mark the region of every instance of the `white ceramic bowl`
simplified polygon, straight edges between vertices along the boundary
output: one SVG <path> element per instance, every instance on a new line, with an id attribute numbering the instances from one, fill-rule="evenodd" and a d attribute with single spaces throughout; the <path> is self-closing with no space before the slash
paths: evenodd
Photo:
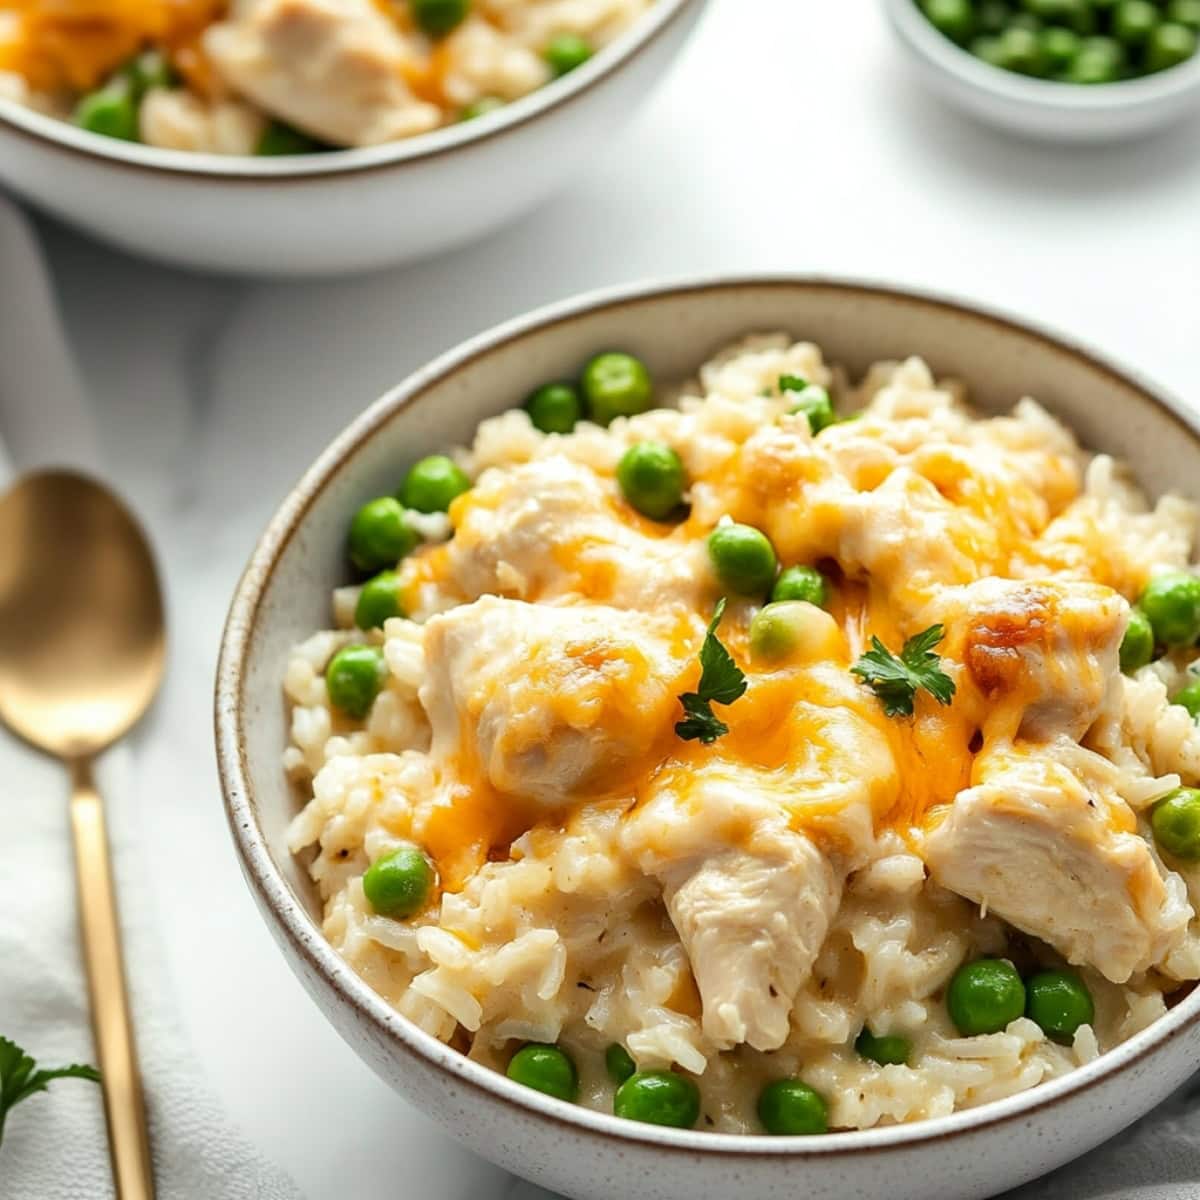
<path id="1" fill-rule="evenodd" d="M 318 901 L 304 868 L 287 853 L 284 830 L 299 804 L 280 767 L 287 725 L 281 682 L 289 647 L 327 625 L 331 588 L 345 581 L 344 538 L 350 516 L 365 499 L 389 489 L 409 461 L 471 438 L 478 421 L 515 405 L 539 382 L 568 375 L 599 348 L 621 346 L 644 357 L 659 380 L 683 378 L 718 347 L 748 332 L 783 329 L 821 343 L 831 359 L 859 372 L 875 360 L 921 352 L 938 373 L 963 377 L 983 409 L 1007 409 L 1023 394 L 1033 394 L 1076 429 L 1084 443 L 1127 458 L 1151 494 L 1174 488 L 1197 499 L 1200 435 L 1197 418 L 1168 396 L 1097 355 L 1014 320 L 938 298 L 841 281 L 760 279 L 705 282 L 604 293 L 539 312 L 479 337 L 420 371 L 374 405 L 332 444 L 284 501 L 254 553 L 236 594 L 223 641 L 216 696 L 216 727 L 221 778 L 238 856 L 265 919 L 304 986 L 346 1040 L 382 1077 L 474 1150 L 510 1170 L 579 1200 L 690 1200 L 732 1195 L 742 1200 L 844 1200 L 856 1196 L 909 1200 L 967 1200 L 992 1195 L 1082 1154 L 1142 1115 L 1191 1074 L 1200 1052 L 1200 990 L 1193 991 L 1157 1023 L 1091 1064 L 1044 1086 L 979 1108 L 912 1125 L 813 1137 L 737 1137 L 632 1124 L 540 1095 L 463 1057 L 401 1018 L 346 965 L 320 934 Z"/>
<path id="2" fill-rule="evenodd" d="M 659 0 L 636 24 L 576 71 L 486 117 L 395 143 L 287 159 L 232 157 L 166 151 L 94 135 L 0 97 L 0 184 L 64 220 L 125 249 L 199 270 L 268 275 L 338 274 L 370 270 L 426 256 L 487 233 L 533 207 L 598 149 L 610 145 L 614 132 L 665 73 L 703 9 L 705 0 Z"/>
<path id="3" fill-rule="evenodd" d="M 1094 86 L 1073 85 L 1031 78 L 991 66 L 965 51 L 936 30 L 919 10 L 915 0 L 882 0 L 892 27 L 916 77 L 935 94 L 971 116 L 996 127 L 1041 140 L 1086 143 L 1110 142 L 1148 134 L 1200 110 L 1200 55 L 1175 68 L 1139 79 Z"/>

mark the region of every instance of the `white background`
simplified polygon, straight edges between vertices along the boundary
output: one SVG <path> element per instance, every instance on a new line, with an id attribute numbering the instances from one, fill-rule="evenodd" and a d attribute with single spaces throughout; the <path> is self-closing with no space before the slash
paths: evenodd
<path id="1" fill-rule="evenodd" d="M 959 293 L 1039 318 L 1104 348 L 1185 395 L 1200 395 L 1200 119 L 1161 138 L 1119 148 L 1072 150 L 1018 143 L 967 123 L 916 90 L 872 0 L 714 0 L 695 38 L 633 127 L 616 134 L 554 201 L 488 242 L 413 268 L 336 283 L 269 285 L 188 276 L 139 263 L 43 225 L 71 337 L 100 414 L 109 469 L 146 517 L 158 541 L 171 593 L 173 660 L 165 698 L 137 741 L 143 834 L 181 1012 L 203 1067 L 236 1122 L 262 1152 L 289 1170 L 311 1200 L 411 1194 L 432 1200 L 544 1195 L 469 1156 L 376 1080 L 340 1042 L 292 977 L 248 899 L 224 825 L 211 748 L 209 696 L 223 609 L 254 538 L 291 481 L 339 428 L 382 390 L 461 338 L 536 305 L 604 284 L 692 272 L 812 271 L 886 279 Z"/>

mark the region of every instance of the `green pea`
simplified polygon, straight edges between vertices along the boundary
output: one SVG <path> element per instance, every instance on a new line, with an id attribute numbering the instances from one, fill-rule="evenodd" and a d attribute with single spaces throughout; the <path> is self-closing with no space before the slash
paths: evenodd
<path id="1" fill-rule="evenodd" d="M 1184 707 L 1194 719 L 1200 719 L 1200 678 L 1194 678 L 1172 697 L 1171 703 Z"/>
<path id="2" fill-rule="evenodd" d="M 899 1035 L 877 1036 L 873 1035 L 868 1027 L 864 1026 L 855 1042 L 855 1049 L 863 1057 L 880 1065 L 903 1065 L 907 1063 L 911 1054 L 911 1044 L 908 1038 Z"/>
<path id="3" fill-rule="evenodd" d="M 138 55 L 122 67 L 122 75 L 129 81 L 136 99 L 140 100 L 144 93 L 152 88 L 167 89 L 177 87 L 180 82 L 179 76 L 165 56 L 159 51 L 151 49 Z"/>
<path id="4" fill-rule="evenodd" d="M 271 121 L 264 130 L 255 149 L 256 156 L 291 156 L 311 154 L 327 150 L 328 146 L 289 125 L 279 121 Z"/>
<path id="5" fill-rule="evenodd" d="M 555 1045 L 532 1043 L 525 1046 L 514 1055 L 506 1071 L 509 1078 L 530 1088 L 565 1101 L 573 1102 L 577 1099 L 579 1090 L 577 1071 L 573 1061 L 565 1052 Z"/>
<path id="6" fill-rule="evenodd" d="M 751 622 L 749 634 L 751 654 L 757 660 L 769 662 L 781 660 L 795 652 L 802 643 L 806 630 L 811 628 L 810 616 L 813 606 L 801 601 L 770 602 L 755 614 Z"/>
<path id="7" fill-rule="evenodd" d="M 137 101 L 128 80 L 119 77 L 103 88 L 83 96 L 75 109 L 74 120 L 81 129 L 103 136 L 134 142 L 140 141 Z"/>
<path id="8" fill-rule="evenodd" d="M 1095 17 L 1091 7 L 1087 0 L 1023 0 L 1023 6 L 1027 12 L 1046 24 L 1065 27 L 1078 34 L 1091 34 L 1095 28 Z"/>
<path id="9" fill-rule="evenodd" d="M 663 443 L 647 441 L 635 444 L 624 453 L 617 467 L 617 480 L 627 502 L 640 513 L 653 519 L 662 520 L 678 509 L 682 501 L 685 479 L 683 463 L 675 450 Z"/>
<path id="10" fill-rule="evenodd" d="M 634 1072 L 619 1086 L 614 1097 L 614 1112 L 618 1117 L 650 1124 L 680 1128 L 692 1128 L 700 1115 L 700 1096 L 698 1087 L 691 1080 L 672 1072 L 656 1071 Z"/>
<path id="11" fill-rule="evenodd" d="M 1009 22 L 1007 28 L 1020 30 L 1028 32 L 1037 33 L 1042 30 L 1043 24 L 1040 18 L 1030 12 L 1022 12 L 1014 15 Z"/>
<path id="12" fill-rule="evenodd" d="M 776 554 L 768 538 L 759 530 L 743 524 L 720 525 L 710 534 L 707 544 L 708 555 L 715 573 L 724 588 L 739 595 L 754 596 L 766 595 L 774 580 L 777 566 Z"/>
<path id="13" fill-rule="evenodd" d="M 615 417 L 636 415 L 652 407 L 653 383 L 645 364 L 635 357 L 626 353 L 610 352 L 596 356 L 585 366 L 581 379 L 581 389 L 591 417 L 596 423 L 607 426 Z"/>
<path id="14" fill-rule="evenodd" d="M 1090 1025 L 1094 1019 L 1094 1006 L 1090 992 L 1077 973 L 1066 969 L 1041 971 L 1026 982 L 1026 1015 L 1038 1025 L 1053 1041 L 1070 1045 L 1078 1028 L 1083 1025 Z"/>
<path id="15" fill-rule="evenodd" d="M 349 556 L 354 566 L 361 571 L 374 572 L 386 567 L 392 567 L 415 548 L 419 539 L 417 534 L 407 523 L 402 505 L 394 497 L 381 497 L 368 502 L 359 509 L 352 520 L 349 533 Z"/>
<path id="16" fill-rule="evenodd" d="M 807 565 L 794 565 L 784 569 L 776 581 L 771 593 L 771 600 L 775 602 L 788 601 L 804 601 L 819 607 L 825 607 L 828 600 L 828 583 L 823 574 L 815 568 Z"/>
<path id="17" fill-rule="evenodd" d="M 612 1043 L 605 1052 L 605 1061 L 607 1073 L 612 1081 L 619 1086 L 636 1073 L 636 1065 L 633 1059 L 624 1046 L 619 1043 Z"/>
<path id="18" fill-rule="evenodd" d="M 981 36 L 973 40 L 968 47 L 969 51 L 973 56 L 994 67 L 1007 69 L 1007 59 L 999 36 Z"/>
<path id="19" fill-rule="evenodd" d="M 504 107 L 506 102 L 498 97 L 490 96 L 483 96 L 464 106 L 459 115 L 459 120 L 465 122 L 487 115 Z"/>
<path id="20" fill-rule="evenodd" d="M 1000 36 L 1000 52 L 1003 58 L 1005 68 L 1011 71 L 1032 76 L 1040 76 L 1046 72 L 1046 63 L 1042 53 L 1038 31 L 1011 25 Z"/>
<path id="21" fill-rule="evenodd" d="M 432 37 L 441 37 L 455 29 L 467 16 L 470 6 L 469 0 L 409 0 L 410 7 L 414 19 L 423 32 Z"/>
<path id="22" fill-rule="evenodd" d="M 971 0 L 921 0 L 921 6 L 928 20 L 942 33 L 953 40 L 961 42 L 969 38 L 974 22 Z"/>
<path id="23" fill-rule="evenodd" d="M 1112 33 L 1120 41 L 1130 48 L 1138 48 L 1144 45 L 1162 18 L 1159 9 L 1149 0 L 1123 0 L 1115 9 L 1112 18 Z"/>
<path id="24" fill-rule="evenodd" d="M 452 459 L 444 455 L 432 455 L 420 460 L 411 467 L 405 478 L 400 491 L 400 498 L 406 507 L 422 513 L 446 512 L 455 498 L 469 490 L 471 485 L 469 477 Z"/>
<path id="25" fill-rule="evenodd" d="M 951 980 L 947 992 L 947 1005 L 950 1017 L 961 1035 L 970 1036 L 999 1032 L 1025 1012 L 1025 988 L 1017 971 L 1007 960 L 980 959 L 959 968 Z"/>
<path id="26" fill-rule="evenodd" d="M 1078 54 L 1082 43 L 1078 34 L 1067 28 L 1054 26 L 1043 30 L 1039 36 L 1040 48 L 1048 69 L 1053 75 L 1068 69 Z"/>
<path id="27" fill-rule="evenodd" d="M 326 681 L 329 698 L 332 705 L 354 719 L 361 720 L 367 716 L 387 676 L 387 668 L 382 649 L 378 646 L 352 645 L 339 650 L 333 657 L 326 670 Z"/>
<path id="28" fill-rule="evenodd" d="M 1120 646 L 1119 655 L 1120 667 L 1123 672 L 1130 673 L 1149 663 L 1153 659 L 1154 647 L 1154 633 L 1150 622 L 1144 612 L 1135 607 L 1131 609 L 1129 623 Z"/>
<path id="29" fill-rule="evenodd" d="M 1172 646 L 1191 644 L 1200 636 L 1200 577 L 1186 572 L 1171 572 L 1154 576 L 1147 585 L 1137 605 L 1149 620 L 1157 643 Z"/>
<path id="30" fill-rule="evenodd" d="M 543 57 L 556 77 L 562 77 L 582 65 L 592 57 L 593 49 L 585 39 L 575 34 L 560 34 L 552 39 L 543 50 Z"/>
<path id="31" fill-rule="evenodd" d="M 1145 52 L 1146 67 L 1149 72 L 1156 72 L 1179 65 L 1194 56 L 1197 50 L 1197 32 L 1185 25 L 1174 22 L 1164 22 L 1155 28 L 1148 39 Z"/>
<path id="32" fill-rule="evenodd" d="M 1094 7 L 1088 0 L 1064 0 L 1059 20 L 1072 31 L 1081 35 L 1090 35 L 1095 33 L 1097 26 L 1097 19 Z"/>
<path id="33" fill-rule="evenodd" d="M 364 584 L 359 594 L 355 611 L 355 623 L 358 628 L 365 630 L 382 627 L 387 619 L 404 615 L 400 597 L 400 579 L 395 571 L 385 570 Z"/>
<path id="34" fill-rule="evenodd" d="M 1167 9 L 1167 20 L 1172 23 L 1181 24 L 1195 31 L 1200 31 L 1200 0 L 1172 0 Z"/>
<path id="35" fill-rule="evenodd" d="M 976 26 L 981 34 L 998 34 L 1006 27 L 1012 15 L 1011 5 L 1002 0 L 980 0 L 976 7 Z"/>
<path id="36" fill-rule="evenodd" d="M 1120 42 L 1108 37 L 1096 36 L 1083 39 L 1076 56 L 1063 76 L 1066 81 L 1086 85 L 1093 85 L 1114 82 L 1121 78 L 1125 63 L 1125 52 Z"/>
<path id="37" fill-rule="evenodd" d="M 527 397 L 524 406 L 534 427 L 545 433 L 566 434 L 572 432 L 583 414 L 583 406 L 577 389 L 570 383 L 550 383 L 538 388 Z"/>
<path id="38" fill-rule="evenodd" d="M 435 871 L 428 857 L 415 846 L 408 845 L 400 847 L 373 862 L 363 877 L 364 893 L 373 910 L 380 915 L 395 919 L 406 918 L 420 911 L 425 905 L 435 882 Z"/>
<path id="39" fill-rule="evenodd" d="M 1192 861 L 1200 859 L 1200 789 L 1181 787 L 1171 792 L 1155 805 L 1151 815 L 1151 824 L 1156 842 L 1164 850 L 1181 859 Z"/>
<path id="40" fill-rule="evenodd" d="M 803 413 L 808 419 L 811 432 L 815 435 L 836 421 L 833 405 L 827 389 L 818 385 L 809 384 L 799 391 L 788 410 L 789 414 Z"/>
<path id="41" fill-rule="evenodd" d="M 781 1079 L 768 1084 L 760 1095 L 757 1106 L 758 1117 L 767 1133 L 773 1135 L 819 1135 L 828 1131 L 828 1117 L 827 1106 L 822 1096 L 808 1085 L 797 1079 Z"/>

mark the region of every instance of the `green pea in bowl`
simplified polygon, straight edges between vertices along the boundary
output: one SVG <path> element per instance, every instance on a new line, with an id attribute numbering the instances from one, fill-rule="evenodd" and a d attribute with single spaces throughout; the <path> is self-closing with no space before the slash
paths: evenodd
<path id="1" fill-rule="evenodd" d="M 1111 142 L 1151 134 L 1200 110 L 1200 7 L 1191 0 L 882 0 L 901 49 L 917 79 L 935 95 L 970 116 L 1002 130 L 1040 140 L 1079 143 Z"/>

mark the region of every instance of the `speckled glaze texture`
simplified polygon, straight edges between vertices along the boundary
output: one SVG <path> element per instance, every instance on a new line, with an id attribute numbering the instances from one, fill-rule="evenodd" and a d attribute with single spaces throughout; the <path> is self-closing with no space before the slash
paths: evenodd
<path id="1" fill-rule="evenodd" d="M 1082 143 L 1111 142 L 1146 135 L 1200 110 L 1200 56 L 1174 69 L 1139 79 L 1097 86 L 1059 84 L 998 69 L 971 56 L 938 32 L 921 13 L 915 0 L 882 0 L 893 30 L 915 76 L 933 93 L 972 117 L 1003 130 L 1039 140 Z"/>
<path id="2" fill-rule="evenodd" d="M 578 1200 L 686 1200 L 728 1194 L 743 1200 L 849 1200 L 887 1195 L 890 1200 L 976 1200 L 1023 1182 L 1084 1153 L 1142 1115 L 1190 1075 L 1200 1051 L 1200 990 L 1192 992 L 1156 1024 L 1087 1067 L 1019 1096 L 925 1123 L 809 1138 L 732 1137 L 628 1124 L 533 1093 L 469 1061 L 401 1019 L 344 964 L 320 934 L 318 902 L 302 867 L 284 847 L 285 826 L 299 804 L 280 767 L 287 723 L 280 681 L 287 649 L 325 621 L 329 590 L 344 580 L 344 531 L 357 505 L 392 486 L 409 461 L 470 436 L 479 420 L 515 405 L 540 381 L 572 374 L 591 352 L 618 345 L 645 357 L 658 379 L 685 377 L 718 347 L 748 332 L 781 329 L 822 344 L 829 358 L 858 372 L 875 360 L 921 353 L 938 373 L 966 379 L 979 407 L 998 410 L 1031 393 L 1074 428 L 1085 444 L 1125 458 L 1151 494 L 1175 489 L 1195 500 L 1200 448 L 1196 419 L 1173 398 L 1088 351 L 1009 318 L 936 297 L 819 278 L 703 281 L 599 294 L 534 314 L 477 338 L 418 373 L 374 405 L 331 446 L 284 501 L 256 549 L 232 604 L 218 673 L 216 719 L 220 772 L 236 850 L 263 915 L 300 980 L 345 1039 L 384 1079 L 474 1150 L 506 1168 Z"/>
<path id="3" fill-rule="evenodd" d="M 648 14 L 578 70 L 489 116 L 390 144 L 287 159 L 229 157 L 162 150 L 93 135 L 0 98 L 0 184 L 54 215 L 124 249 L 185 267 L 247 275 L 290 276 L 362 272 L 429 256 L 485 234 L 516 218 L 573 177 L 573 168 L 600 143 L 606 145 L 666 71 L 701 14 L 707 0 L 658 0 Z"/>

